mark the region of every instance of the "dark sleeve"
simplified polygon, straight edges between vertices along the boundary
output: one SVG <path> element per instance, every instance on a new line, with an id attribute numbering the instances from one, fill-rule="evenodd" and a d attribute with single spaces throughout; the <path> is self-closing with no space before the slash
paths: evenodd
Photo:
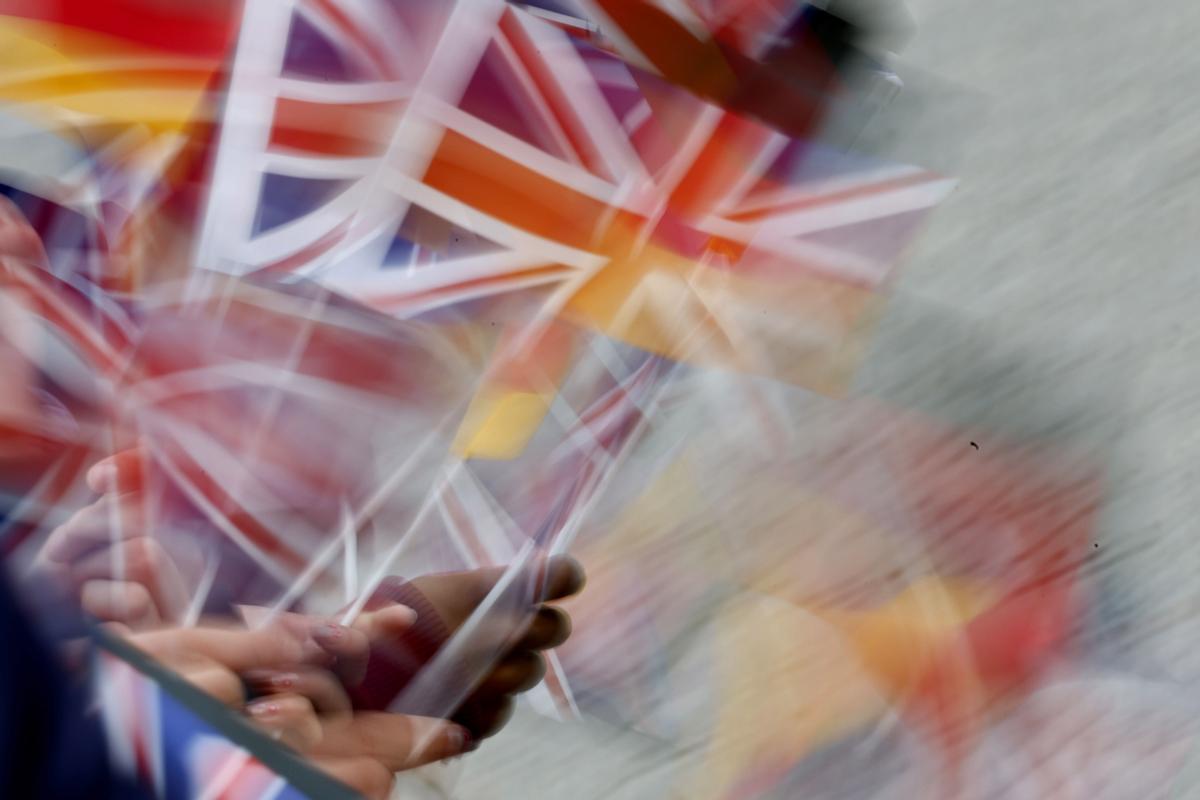
<path id="1" fill-rule="evenodd" d="M 368 600 L 364 610 L 371 611 L 396 603 L 406 605 L 417 613 L 415 625 L 394 641 L 373 643 L 369 657 L 366 674 L 360 686 L 350 690 L 351 698 L 356 708 L 378 710 L 388 709 L 390 704 L 450 638 L 451 632 L 436 610 L 415 586 L 397 577 L 390 577 L 385 579 Z"/>
<path id="2" fill-rule="evenodd" d="M 94 714 L 89 714 L 90 703 L 85 685 L 72 678 L 23 612 L 4 574 L 0 574 L 0 755 L 0 798 L 98 798 L 102 800 L 149 800 L 149 796 L 138 786 L 119 778 L 111 769 L 101 725 Z"/>

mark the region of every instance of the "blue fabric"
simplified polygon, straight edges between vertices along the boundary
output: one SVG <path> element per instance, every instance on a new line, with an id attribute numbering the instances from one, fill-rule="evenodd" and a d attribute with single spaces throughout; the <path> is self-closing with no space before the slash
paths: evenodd
<path id="1" fill-rule="evenodd" d="M 5 576 L 0 574 L 0 755 L 0 797 L 16 800 L 27 798 L 150 800 L 144 789 L 113 774 L 99 720 L 86 712 L 90 705 L 86 686 L 72 679 L 25 615 Z"/>

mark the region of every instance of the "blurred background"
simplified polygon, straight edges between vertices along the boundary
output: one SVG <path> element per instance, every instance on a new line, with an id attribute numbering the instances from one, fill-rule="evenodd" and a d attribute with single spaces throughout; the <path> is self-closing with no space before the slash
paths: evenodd
<path id="1" fill-rule="evenodd" d="M 1092 575 L 1105 586 L 1106 608 L 1089 630 L 1087 647 L 1103 652 L 1106 664 L 1165 681 L 1167 695 L 1188 708 L 1200 692 L 1200 494 L 1194 489 L 1200 468 L 1200 334 L 1196 220 L 1200 218 L 1200 95 L 1194 90 L 1200 71 L 1200 9 L 1175 0 L 1145 6 L 1101 0 L 1042 3 L 909 0 L 913 33 L 895 67 L 905 86 L 888 113 L 902 120 L 902 146 L 949 159 L 959 183 L 908 254 L 854 390 L 930 414 L 968 429 L 1018 439 L 1049 435 L 1072 442 L 1104 460 L 1107 490 L 1094 536 L 1101 552 L 1112 553 Z M 643 798 L 677 797 L 676 778 L 703 758 L 703 749 L 682 753 L 650 737 L 587 722 L 564 727 L 522 709 L 509 735 L 489 743 L 464 766 L 456 797 Z M 1021 787 L 1018 780 L 981 797 L 1200 797 L 1194 767 L 1170 790 L 1138 782 L 1140 713 L 1134 713 L 1104 750 L 1072 754 L 1064 772 L 1093 776 L 1105 785 L 1072 784 L 1066 774 L 1056 790 Z M 898 784 L 833 782 L 829 793 L 776 789 L 772 797 L 913 797 Z M 1133 783 L 1112 784 L 1103 765 L 1116 757 Z M 1106 685 L 1102 706 L 1115 708 L 1132 689 Z M 842 757 L 832 769 L 862 772 L 862 762 Z M 990 763 L 1002 772 L 1003 756 Z"/>

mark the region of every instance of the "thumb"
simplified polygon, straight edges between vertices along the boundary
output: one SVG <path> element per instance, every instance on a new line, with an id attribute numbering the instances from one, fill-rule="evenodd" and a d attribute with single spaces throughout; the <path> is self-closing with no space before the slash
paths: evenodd
<path id="1" fill-rule="evenodd" d="M 416 621 L 417 613 L 407 606 L 399 604 L 393 604 L 377 610 L 363 613 L 358 616 L 353 623 L 353 627 L 363 632 L 370 641 L 392 641 L 397 637 L 403 635 Z"/>

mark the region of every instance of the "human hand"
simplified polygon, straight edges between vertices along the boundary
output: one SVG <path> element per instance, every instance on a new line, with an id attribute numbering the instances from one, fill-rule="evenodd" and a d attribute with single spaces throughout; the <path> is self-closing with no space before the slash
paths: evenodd
<path id="1" fill-rule="evenodd" d="M 577 593 L 585 582 L 582 566 L 571 557 L 561 556 L 537 562 L 531 567 L 540 574 L 538 596 L 512 610 L 492 612 L 480 630 L 474 632 L 457 671 L 468 676 L 479 676 L 467 697 L 451 712 L 450 718 L 468 728 L 477 740 L 496 734 L 510 718 L 516 695 L 535 686 L 545 674 L 546 666 L 542 651 L 558 646 L 571 634 L 570 617 L 553 603 Z M 366 607 L 382 608 L 392 601 L 419 603 L 423 612 L 435 616 L 442 640 L 436 646 L 443 646 L 447 638 L 456 634 L 505 574 L 505 567 L 421 576 L 408 583 L 391 578 L 383 584 Z M 359 707 L 385 708 L 422 666 L 414 663 L 411 640 L 374 639 L 366 690 L 354 693 Z"/>
<path id="2" fill-rule="evenodd" d="M 361 615 L 352 626 L 341 627 L 320 618 L 288 614 L 255 629 L 240 629 L 210 625 L 193 628 L 165 628 L 134 633 L 119 625 L 129 642 L 232 709 L 243 711 L 251 722 L 329 774 L 371 798 L 387 798 L 396 772 L 464 753 L 470 746 L 469 736 L 463 728 L 443 720 L 377 712 L 352 712 L 341 683 L 360 673 L 369 635 L 393 634 L 412 623 L 412 613 L 398 605 L 379 612 Z M 248 685 L 258 695 L 247 702 L 245 691 Z"/>
<path id="3" fill-rule="evenodd" d="M 84 611 L 102 621 L 119 622 L 135 630 L 181 621 L 188 605 L 187 584 L 175 559 L 153 534 L 146 522 L 142 483 L 141 451 L 127 450 L 98 462 L 87 473 L 88 486 L 101 497 L 82 509 L 53 531 L 33 563 L 35 571 L 50 578 L 77 600 Z"/>

